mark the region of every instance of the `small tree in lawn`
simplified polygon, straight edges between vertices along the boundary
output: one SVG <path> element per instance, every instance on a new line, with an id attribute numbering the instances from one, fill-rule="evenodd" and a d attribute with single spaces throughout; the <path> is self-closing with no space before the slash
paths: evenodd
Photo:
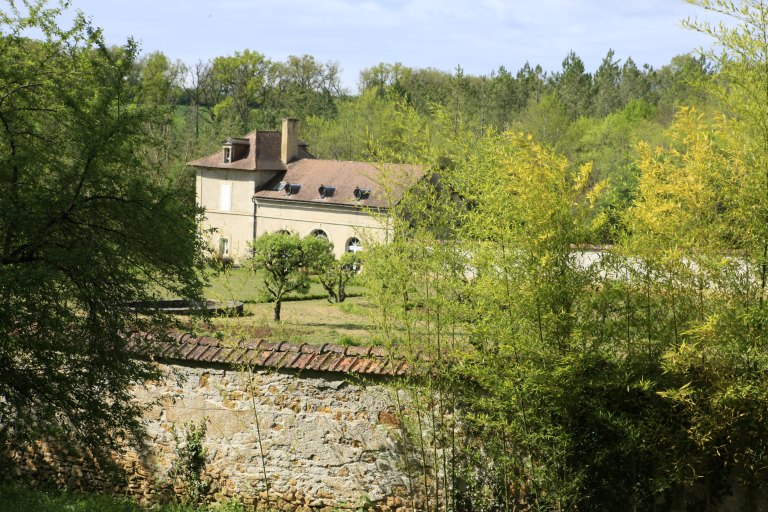
<path id="1" fill-rule="evenodd" d="M 253 263 L 254 270 L 264 270 L 264 282 L 267 292 L 274 298 L 274 320 L 279 322 L 282 302 L 288 293 L 295 292 L 303 294 L 308 292 L 310 284 L 309 275 L 326 267 L 332 260 L 331 245 L 328 240 L 310 235 L 302 239 L 297 234 L 281 233 L 267 233 L 256 239 L 253 243 L 254 256 Z"/>
<path id="2" fill-rule="evenodd" d="M 328 293 L 328 298 L 329 302 L 342 303 L 346 298 L 346 287 L 351 279 L 357 274 L 360 262 L 356 252 L 345 253 L 340 259 L 330 262 L 325 271 L 319 274 L 319 279 L 322 285 Z"/>

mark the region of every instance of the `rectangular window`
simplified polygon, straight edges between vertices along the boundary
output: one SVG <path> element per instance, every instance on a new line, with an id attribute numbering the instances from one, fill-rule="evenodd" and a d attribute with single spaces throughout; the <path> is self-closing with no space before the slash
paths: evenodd
<path id="1" fill-rule="evenodd" d="M 229 242 L 228 238 L 220 238 L 219 241 L 219 253 L 221 256 L 225 256 L 229 255 Z"/>
<path id="2" fill-rule="evenodd" d="M 219 210 L 224 211 L 231 211 L 231 198 L 232 188 L 230 183 L 222 183 L 220 190 L 220 197 Z"/>
<path id="3" fill-rule="evenodd" d="M 232 148 L 230 147 L 225 147 L 223 148 L 224 152 L 224 163 L 230 163 L 232 160 Z"/>

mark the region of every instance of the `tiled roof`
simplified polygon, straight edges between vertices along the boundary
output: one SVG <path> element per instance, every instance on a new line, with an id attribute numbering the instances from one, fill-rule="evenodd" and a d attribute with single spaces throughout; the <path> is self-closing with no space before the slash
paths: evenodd
<path id="1" fill-rule="evenodd" d="M 285 170 L 286 166 L 281 160 L 281 133 L 276 131 L 253 131 L 241 139 L 248 142 L 243 156 L 229 163 L 224 163 L 224 153 L 223 149 L 211 155 L 188 162 L 188 165 L 199 167 L 253 171 L 257 170 L 272 171 Z M 315 157 L 306 150 L 306 144 L 299 141 L 299 159 L 311 159 Z"/>
<path id="2" fill-rule="evenodd" d="M 402 199 L 404 192 L 424 175 L 424 171 L 417 166 L 398 164 L 377 164 L 366 162 L 309 159 L 292 162 L 288 165 L 286 171 L 279 173 L 253 196 L 258 198 L 295 202 L 308 202 L 324 204 L 356 205 L 377 208 L 387 207 L 397 203 Z M 299 185 L 298 191 L 289 195 L 278 187 L 281 182 Z M 370 195 L 365 199 L 358 201 L 353 193 L 356 188 L 370 190 Z M 322 198 L 319 191 L 321 185 L 334 188 L 333 194 Z M 388 190 L 382 189 L 382 183 L 387 183 Z"/>
<path id="3" fill-rule="evenodd" d="M 168 341 L 152 341 L 144 337 L 134 336 L 129 343 L 131 349 L 145 354 L 150 349 L 155 358 L 202 363 L 215 363 L 237 366 L 241 365 L 267 368 L 301 370 L 369 375 L 398 376 L 408 373 L 409 367 L 403 358 L 390 357 L 386 350 L 380 347 L 348 347 L 332 344 L 319 346 L 286 342 L 268 342 L 264 340 L 243 340 L 236 343 L 223 341 L 210 337 L 200 337 L 187 333 L 172 333 Z"/>

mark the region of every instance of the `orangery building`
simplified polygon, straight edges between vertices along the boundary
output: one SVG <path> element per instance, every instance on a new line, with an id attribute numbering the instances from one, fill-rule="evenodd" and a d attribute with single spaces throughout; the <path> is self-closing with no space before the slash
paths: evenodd
<path id="1" fill-rule="evenodd" d="M 254 131 L 241 138 L 230 138 L 223 142 L 222 149 L 216 153 L 188 163 L 196 169 L 196 195 L 198 205 L 204 208 L 205 216 L 202 227 L 210 236 L 211 247 L 218 255 L 240 262 L 250 256 L 250 241 L 264 233 L 282 231 L 325 237 L 333 244 L 335 255 L 362 250 L 365 240 L 376 239 L 383 240 L 388 235 L 384 220 L 388 209 L 402 199 L 405 190 L 422 177 L 423 173 L 417 166 L 317 159 L 309 151 L 306 143 L 298 139 L 298 120 L 284 119 L 281 131 Z"/>

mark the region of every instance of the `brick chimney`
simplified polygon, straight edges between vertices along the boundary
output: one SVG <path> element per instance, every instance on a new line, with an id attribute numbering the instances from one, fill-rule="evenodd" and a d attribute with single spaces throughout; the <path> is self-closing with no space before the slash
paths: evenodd
<path id="1" fill-rule="evenodd" d="M 283 120 L 282 128 L 281 149 L 281 159 L 284 164 L 287 164 L 297 159 L 299 155 L 298 148 L 298 120 L 294 118 L 287 118 Z"/>

